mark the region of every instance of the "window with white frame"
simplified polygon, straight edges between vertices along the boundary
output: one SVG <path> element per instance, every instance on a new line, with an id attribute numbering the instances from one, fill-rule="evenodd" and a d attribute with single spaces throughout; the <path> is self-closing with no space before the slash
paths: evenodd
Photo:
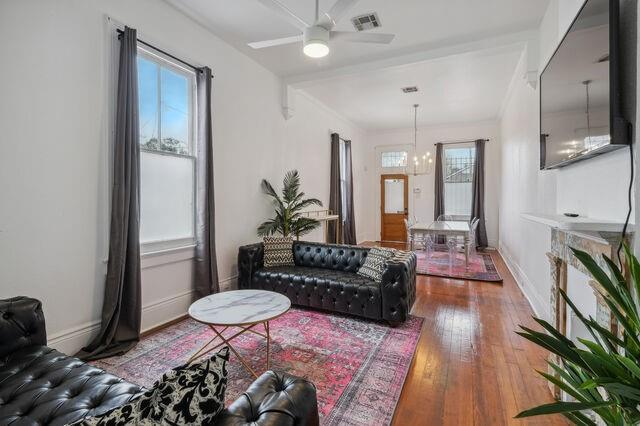
<path id="1" fill-rule="evenodd" d="M 393 168 L 406 167 L 407 163 L 408 153 L 405 151 L 391 151 L 387 152 L 381 152 L 381 168 Z"/>
<path id="2" fill-rule="evenodd" d="M 467 219 L 471 214 L 471 204 L 473 175 L 475 160 L 475 148 L 472 146 L 456 146 L 444 149 L 444 166 L 443 164 L 445 214 L 459 217 Z"/>
<path id="3" fill-rule="evenodd" d="M 138 54 L 139 118 L 141 159 L 140 157 L 141 220 L 140 241 L 145 252 L 192 245 L 195 239 L 195 133 L 194 129 L 195 95 L 195 73 L 150 50 L 139 46 Z"/>

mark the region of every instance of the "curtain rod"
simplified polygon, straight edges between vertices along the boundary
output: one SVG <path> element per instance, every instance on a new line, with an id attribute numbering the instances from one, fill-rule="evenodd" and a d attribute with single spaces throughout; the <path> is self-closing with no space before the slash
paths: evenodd
<path id="1" fill-rule="evenodd" d="M 179 62 L 197 72 L 201 72 L 199 67 L 197 67 L 169 53 L 150 44 L 138 38 L 137 42 L 155 50 L 160 53 L 174 60 Z M 118 36 L 119 40 L 123 35 L 124 31 L 120 29 L 117 29 Z M 212 80 L 214 77 L 212 74 Z"/>
<path id="2" fill-rule="evenodd" d="M 460 141 L 440 142 L 433 144 L 435 145 L 439 144 L 446 145 L 461 144 L 472 143 L 476 141 L 477 140 L 466 140 L 464 141 Z M 489 139 L 477 139 L 485 142 L 489 142 L 491 140 Z"/>

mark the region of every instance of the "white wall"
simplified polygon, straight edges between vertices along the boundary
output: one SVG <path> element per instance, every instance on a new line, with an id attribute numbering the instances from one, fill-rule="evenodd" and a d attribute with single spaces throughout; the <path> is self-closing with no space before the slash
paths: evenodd
<path id="1" fill-rule="evenodd" d="M 485 154 L 486 158 L 485 171 L 485 215 L 489 245 L 494 247 L 498 245 L 499 226 L 498 215 L 499 211 L 498 206 L 500 194 L 500 138 L 497 124 L 493 122 L 454 124 L 419 128 L 417 136 L 417 151 L 421 154 L 428 150 L 433 157 L 435 153 L 434 143 L 442 141 L 471 140 L 482 138 L 492 139 L 486 145 Z M 410 214 L 415 215 L 419 221 L 432 221 L 434 206 L 434 175 L 409 176 L 409 206 Z M 377 153 L 391 146 L 398 147 L 409 145 L 413 146 L 413 129 L 398 130 L 370 133 L 368 137 L 369 144 L 374 147 Z M 375 196 L 374 204 L 375 208 L 375 239 L 380 240 L 380 179 L 379 156 L 372 158 L 372 168 L 375 172 L 372 177 L 373 189 Z M 414 188 L 420 188 L 420 194 L 413 193 Z M 410 152 L 409 161 L 413 158 Z"/>
<path id="2" fill-rule="evenodd" d="M 522 219 L 520 215 L 524 212 L 553 213 L 576 212 L 590 217 L 615 220 L 622 220 L 627 210 L 627 189 L 629 177 L 628 149 L 624 149 L 553 171 L 539 171 L 539 91 L 527 85 L 522 77 L 526 69 L 524 55 L 514 75 L 509 93 L 505 101 L 500 123 L 500 136 L 502 143 L 502 190 L 500 198 L 500 250 L 537 314 L 546 317 L 549 313 L 550 269 L 545 255 L 550 249 L 550 228 Z M 568 28 L 583 2 L 579 0 L 551 0 L 540 28 L 540 61 L 539 70 L 542 70 Z"/>
<path id="3" fill-rule="evenodd" d="M 279 183 L 286 169 L 299 168 L 306 193 L 328 202 L 329 168 L 329 130 L 333 130 L 354 141 L 355 206 L 359 237 L 369 233 L 370 178 L 366 169 L 368 151 L 363 149 L 364 131 L 302 96 L 298 96 L 295 116 L 287 122 L 281 114 L 281 85 L 275 76 L 163 2 L 151 0 L 75 0 L 45 1 L 28 0 L 0 3 L 0 56 L 5 59 L 0 70 L 0 127 L 3 131 L 0 171 L 0 298 L 26 294 L 43 300 L 49 338 L 53 345 L 71 353 L 80 348 L 98 328 L 104 288 L 109 212 L 107 113 L 108 107 L 109 33 L 105 15 L 138 29 L 139 37 L 188 61 L 212 67 L 215 76 L 213 91 L 214 149 L 218 262 L 221 284 L 225 289 L 235 284 L 237 246 L 256 241 L 255 227 L 270 214 L 270 207 L 258 184 L 263 177 Z M 143 330 L 184 314 L 192 298 L 190 250 L 143 258 Z"/>

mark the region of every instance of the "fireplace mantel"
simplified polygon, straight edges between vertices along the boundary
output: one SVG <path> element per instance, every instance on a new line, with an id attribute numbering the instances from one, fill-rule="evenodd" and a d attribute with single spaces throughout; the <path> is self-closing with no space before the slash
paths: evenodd
<path id="1" fill-rule="evenodd" d="M 587 232 L 621 232 L 624 224 L 623 222 L 591 218 L 583 216 L 573 217 L 568 217 L 562 214 L 526 213 L 524 213 L 520 216 L 528 220 L 546 225 L 552 228 L 566 231 Z"/>
<path id="2" fill-rule="evenodd" d="M 568 307 L 558 291 L 567 291 L 567 270 L 570 265 L 584 274 L 590 275 L 586 269 L 571 252 L 571 248 L 582 250 L 592 256 L 603 269 L 607 269 L 603 256 L 607 256 L 617 263 L 616 253 L 621 241 L 621 234 L 623 223 L 613 221 L 592 219 L 585 217 L 572 218 L 562 215 L 525 213 L 521 215 L 524 219 L 543 224 L 551 228 L 550 251 L 546 254 L 550 264 L 551 285 L 550 294 L 550 323 L 565 336 L 567 335 Z M 617 322 L 600 296 L 597 283 L 591 279 L 590 285 L 596 297 L 596 318 L 599 324 L 613 332 L 618 334 Z M 560 388 L 550 383 L 550 387 L 557 400 L 562 398 Z M 559 363 L 558 358 L 551 353 L 549 360 L 554 363 Z M 628 234 L 625 240 L 629 245 L 633 237 Z M 557 377 L 556 372 L 549 368 L 549 373 Z M 633 225 L 628 228 L 633 230 Z"/>

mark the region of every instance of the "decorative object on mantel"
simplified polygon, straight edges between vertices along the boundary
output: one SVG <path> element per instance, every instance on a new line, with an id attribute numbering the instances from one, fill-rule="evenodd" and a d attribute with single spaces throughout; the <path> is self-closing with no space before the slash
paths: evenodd
<path id="1" fill-rule="evenodd" d="M 625 277 L 623 271 L 627 268 L 618 266 L 608 256 L 603 255 L 599 262 L 583 250 L 571 249 L 572 255 L 595 280 L 592 286 L 598 294 L 599 303 L 603 303 L 608 311 L 607 317 L 602 317 L 599 312 L 596 318 L 585 318 L 562 289 L 557 290 L 559 295 L 573 311 L 594 340 L 578 339 L 581 344 L 580 348 L 565 336 L 563 331 L 541 319 L 535 319 L 547 332 L 535 331 L 522 326 L 519 335 L 548 350 L 555 356 L 555 361 L 548 362 L 552 370 L 548 373 L 539 372 L 543 377 L 571 397 L 571 401 L 561 401 L 536 407 L 519 413 L 516 418 L 560 413 L 577 425 L 596 425 L 599 420 L 608 425 L 637 424 L 640 420 L 640 307 L 633 296 L 640 293 L 640 264 L 625 243 L 624 253 L 630 277 Z M 598 263 L 604 263 L 608 272 Z"/>
<path id="2" fill-rule="evenodd" d="M 267 236 L 276 234 L 280 234 L 285 237 L 291 236 L 297 239 L 302 235 L 305 235 L 320 226 L 320 222 L 314 218 L 304 216 L 302 210 L 310 206 L 315 205 L 322 206 L 322 202 L 315 198 L 309 198 L 305 199 L 305 193 L 300 191 L 300 178 L 297 170 L 293 170 L 286 173 L 283 182 L 282 197 L 278 194 L 270 183 L 264 178 L 262 182 L 262 188 L 264 193 L 272 198 L 275 211 L 275 217 L 262 223 L 257 230 L 259 236 Z"/>
<path id="3" fill-rule="evenodd" d="M 405 166 L 405 174 L 413 175 L 413 176 L 430 174 L 432 170 L 433 162 L 430 151 L 426 151 L 422 156 L 419 155 L 417 147 L 417 110 L 420 104 L 413 104 L 414 112 L 414 139 L 413 143 L 414 153 L 413 161 Z"/>
<path id="4" fill-rule="evenodd" d="M 434 251 L 430 254 L 426 251 L 419 250 L 414 252 L 417 257 L 417 262 L 416 273 L 424 275 L 437 276 L 457 279 L 492 282 L 502 282 L 503 280 L 491 258 L 489 253 L 476 252 L 469 255 L 469 266 L 465 268 L 465 259 L 463 253 L 457 253 L 451 266 L 449 253 L 446 251 Z"/>

